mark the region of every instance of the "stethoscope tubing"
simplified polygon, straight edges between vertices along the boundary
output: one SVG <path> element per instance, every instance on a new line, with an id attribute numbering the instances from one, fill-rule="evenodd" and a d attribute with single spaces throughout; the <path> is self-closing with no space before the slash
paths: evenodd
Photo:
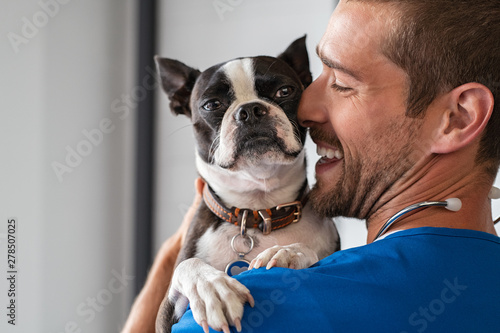
<path id="1" fill-rule="evenodd" d="M 387 229 L 399 219 L 403 215 L 415 210 L 430 207 L 436 206 L 441 207 L 446 207 L 449 203 L 446 201 L 426 201 L 424 202 L 420 202 L 409 206 L 401 210 L 391 217 L 382 227 L 379 231 L 375 238 L 376 241 L 379 237 L 387 231 Z"/>

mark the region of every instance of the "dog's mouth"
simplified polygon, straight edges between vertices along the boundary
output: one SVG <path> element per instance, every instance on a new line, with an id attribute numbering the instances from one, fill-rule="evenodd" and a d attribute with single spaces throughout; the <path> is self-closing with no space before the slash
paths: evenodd
<path id="1" fill-rule="evenodd" d="M 294 159 L 300 154 L 302 147 L 297 151 L 292 151 L 288 149 L 284 140 L 278 137 L 276 129 L 267 129 L 241 135 L 234 139 L 234 149 L 231 155 L 230 163 L 218 165 L 224 168 L 229 169 L 241 168 L 244 164 L 248 166 L 253 165 L 257 167 L 263 163 L 268 164 L 287 164 Z M 240 161 L 245 162 L 241 165 Z"/>
<path id="2" fill-rule="evenodd" d="M 276 135 L 276 130 L 268 130 L 266 131 L 261 131 L 248 134 L 237 138 L 235 156 L 241 155 L 245 155 L 264 154 L 271 151 L 276 152 L 281 152 L 287 154 L 285 142 Z"/>
<path id="3" fill-rule="evenodd" d="M 277 138 L 273 137 L 274 136 L 268 134 L 268 135 L 257 134 L 255 135 L 250 135 L 241 139 L 240 141 L 240 145 L 243 145 L 243 149 L 251 149 L 261 147 L 269 147 L 269 145 L 274 145 L 281 146 L 277 140 Z"/>

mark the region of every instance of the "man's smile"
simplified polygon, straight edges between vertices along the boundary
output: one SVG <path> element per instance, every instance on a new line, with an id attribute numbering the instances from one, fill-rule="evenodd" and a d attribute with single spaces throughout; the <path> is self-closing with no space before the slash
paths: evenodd
<path id="1" fill-rule="evenodd" d="M 344 156 L 343 152 L 339 148 L 326 144 L 322 142 L 315 142 L 317 145 L 317 153 L 321 158 L 317 161 L 315 169 L 317 177 L 318 176 L 329 170 L 343 160 Z"/>

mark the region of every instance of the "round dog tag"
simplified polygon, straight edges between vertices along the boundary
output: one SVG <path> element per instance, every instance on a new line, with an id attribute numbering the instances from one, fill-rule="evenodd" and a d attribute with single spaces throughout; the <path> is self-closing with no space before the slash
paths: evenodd
<path id="1" fill-rule="evenodd" d="M 228 276 L 233 276 L 237 275 L 242 272 L 247 271 L 250 264 L 247 260 L 243 259 L 239 259 L 232 262 L 227 265 L 225 271 Z"/>

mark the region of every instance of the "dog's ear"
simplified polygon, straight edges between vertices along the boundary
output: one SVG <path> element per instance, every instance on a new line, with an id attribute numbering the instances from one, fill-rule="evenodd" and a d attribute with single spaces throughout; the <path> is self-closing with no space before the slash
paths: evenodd
<path id="1" fill-rule="evenodd" d="M 157 70 L 160 76 L 162 87 L 170 101 L 170 109 L 175 115 L 183 114 L 191 118 L 191 111 L 189 103 L 193 88 L 197 78 L 200 74 L 199 70 L 190 67 L 176 60 L 155 56 L 155 61 L 157 66 Z"/>
<path id="2" fill-rule="evenodd" d="M 312 77 L 309 66 L 309 60 L 306 45 L 306 34 L 304 36 L 296 40 L 281 54 L 277 58 L 285 62 L 293 68 L 299 77 L 305 88 L 312 82 Z"/>

